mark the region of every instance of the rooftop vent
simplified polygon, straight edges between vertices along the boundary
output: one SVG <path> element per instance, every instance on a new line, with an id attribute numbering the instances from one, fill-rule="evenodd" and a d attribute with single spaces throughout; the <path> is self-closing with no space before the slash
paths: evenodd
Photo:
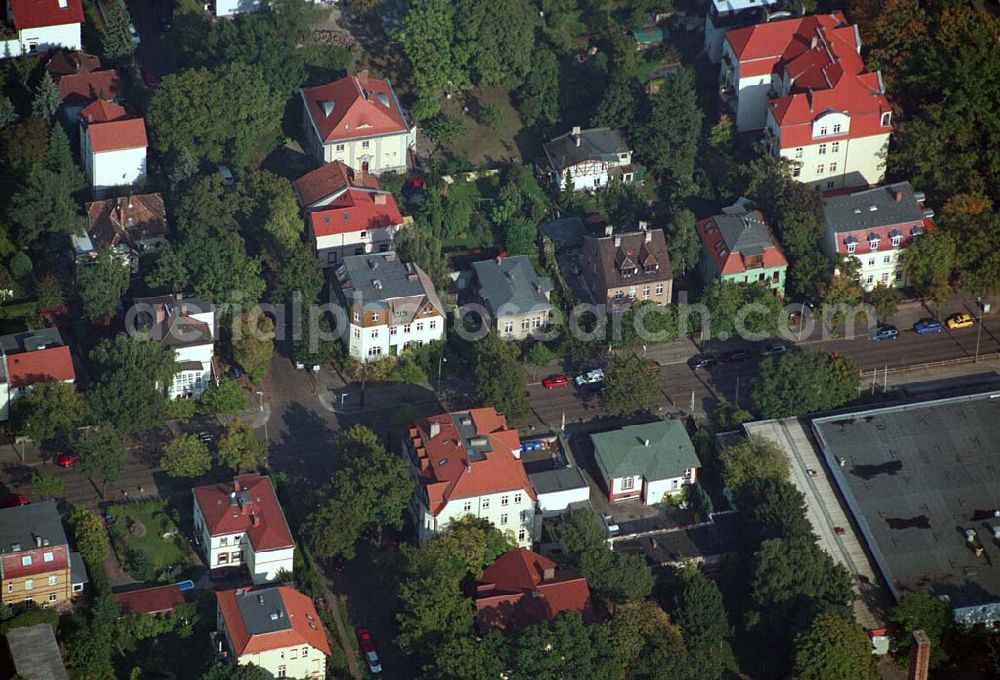
<path id="1" fill-rule="evenodd" d="M 18 543 L 14 543 L 11 547 L 12 552 L 19 552 L 21 549 L 21 545 Z"/>
<path id="2" fill-rule="evenodd" d="M 376 97 L 380 101 L 382 105 L 389 109 L 390 106 L 389 99 L 386 93 L 377 93 Z"/>
<path id="3" fill-rule="evenodd" d="M 437 464 L 440 466 L 447 464 L 448 460 L 447 458 L 442 458 L 437 461 Z"/>
<path id="4" fill-rule="evenodd" d="M 259 593 L 257 598 L 260 605 L 263 606 L 265 601 L 264 599 L 264 595 Z"/>
<path id="5" fill-rule="evenodd" d="M 647 438 L 646 438 L 642 440 L 642 442 L 644 447 L 649 447 L 650 445 L 650 440 Z"/>
<path id="6" fill-rule="evenodd" d="M 318 103 L 324 114 L 324 116 L 329 117 L 333 113 L 335 106 L 335 102 L 328 100 L 323 100 Z"/>
<path id="7" fill-rule="evenodd" d="M 878 208 L 876 205 L 872 204 L 873 205 L 870 205 L 868 209 L 870 212 L 874 212 L 878 210 Z"/>

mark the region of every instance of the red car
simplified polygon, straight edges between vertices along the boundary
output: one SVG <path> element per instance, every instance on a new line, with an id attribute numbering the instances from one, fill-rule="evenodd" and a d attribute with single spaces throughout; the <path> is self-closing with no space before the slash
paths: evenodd
<path id="1" fill-rule="evenodd" d="M 370 632 L 367 628 L 361 627 L 357 627 L 356 632 L 362 652 L 368 665 L 369 669 L 372 674 L 378 674 L 382 672 L 381 664 L 373 643 Z"/>
<path id="2" fill-rule="evenodd" d="M 29 504 L 29 500 L 25 495 L 19 494 L 4 494 L 0 499 L 0 508 L 9 508 L 23 506 Z"/>
<path id="3" fill-rule="evenodd" d="M 542 384 L 546 389 L 552 389 L 569 385 L 569 381 L 566 375 L 560 374 L 555 374 L 543 379 Z"/>
<path id="4" fill-rule="evenodd" d="M 76 454 L 62 453 L 57 457 L 56 461 L 59 466 L 66 468 L 73 467 L 79 463 L 79 456 Z"/>

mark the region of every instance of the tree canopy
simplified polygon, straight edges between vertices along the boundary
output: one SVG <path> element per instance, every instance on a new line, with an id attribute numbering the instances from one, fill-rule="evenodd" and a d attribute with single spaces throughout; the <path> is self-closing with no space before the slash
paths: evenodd
<path id="1" fill-rule="evenodd" d="M 795 641 L 794 679 L 799 680 L 876 680 L 879 676 L 868 635 L 862 627 L 853 621 L 833 613 L 821 613 L 814 619 L 810 628 L 799 635 Z"/>
<path id="2" fill-rule="evenodd" d="M 604 402 L 608 412 L 614 415 L 625 417 L 641 412 L 653 412 L 660 401 L 660 391 L 655 366 L 652 360 L 630 352 L 626 352 L 615 356 L 609 363 L 605 373 L 607 389 L 604 395 Z"/>
<path id="3" fill-rule="evenodd" d="M 218 442 L 217 456 L 219 463 L 228 467 L 237 473 L 253 472 L 256 468 L 267 465 L 268 449 L 268 442 L 259 440 L 251 424 L 239 418 L 235 418 L 226 424 L 224 433 Z"/>
<path id="4" fill-rule="evenodd" d="M 786 480 L 789 474 L 787 457 L 778 447 L 769 440 L 759 436 L 753 436 L 737 444 L 724 448 L 719 456 L 722 467 L 722 477 L 727 487 L 737 494 L 749 483 L 766 479 Z"/>
<path id="5" fill-rule="evenodd" d="M 161 467 L 172 477 L 198 477 L 211 469 L 211 454 L 206 444 L 196 436 L 191 434 L 178 437 L 167 443 L 163 450 L 160 460 Z"/>
<path id="6" fill-rule="evenodd" d="M 112 423 L 119 431 L 127 434 L 162 422 L 166 408 L 165 388 L 172 381 L 177 365 L 171 353 L 164 351 L 158 342 L 131 337 L 120 333 L 112 340 L 104 340 L 91 352 L 90 359 L 95 386 L 88 394 L 88 401 L 96 416 Z"/>
<path id="7" fill-rule="evenodd" d="M 515 343 L 502 340 L 494 330 L 481 340 L 476 343 L 474 348 L 477 357 L 475 397 L 477 402 L 485 406 L 491 406 L 510 419 L 515 419 L 528 413 L 529 407 L 524 385 L 525 375 L 518 360 L 519 351 Z"/>
<path id="8" fill-rule="evenodd" d="M 114 485 L 120 477 L 126 466 L 126 452 L 124 442 L 114 427 L 109 424 L 102 424 L 83 435 L 77 446 L 81 461 L 81 468 L 88 478 L 95 482 L 99 479 L 102 484 L 102 497 L 108 484 Z"/>
<path id="9" fill-rule="evenodd" d="M 833 409 L 857 397 L 859 377 L 858 369 L 850 360 L 820 351 L 807 350 L 796 352 L 789 352 L 778 357 L 769 357 L 762 362 L 760 377 L 755 382 L 752 394 L 757 411 L 765 418 L 779 418 Z"/>

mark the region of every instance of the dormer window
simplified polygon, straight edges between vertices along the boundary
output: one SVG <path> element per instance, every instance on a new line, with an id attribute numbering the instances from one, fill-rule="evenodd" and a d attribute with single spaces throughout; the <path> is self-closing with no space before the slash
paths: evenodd
<path id="1" fill-rule="evenodd" d="M 659 265 L 658 264 L 655 264 L 651 265 L 646 265 L 644 268 L 644 273 L 649 274 L 653 273 L 659 269 Z"/>
<path id="2" fill-rule="evenodd" d="M 855 253 L 857 244 L 853 239 L 846 242 L 846 251 L 849 255 Z"/>
<path id="3" fill-rule="evenodd" d="M 878 250 L 880 239 L 876 237 L 870 237 L 868 242 L 870 250 L 874 251 Z"/>
<path id="4" fill-rule="evenodd" d="M 884 112 L 881 116 L 881 126 L 886 127 L 890 125 L 891 121 L 891 112 Z"/>
<path id="5" fill-rule="evenodd" d="M 902 233 L 897 230 L 893 230 L 890 234 L 891 244 L 893 248 L 901 246 L 902 237 Z"/>

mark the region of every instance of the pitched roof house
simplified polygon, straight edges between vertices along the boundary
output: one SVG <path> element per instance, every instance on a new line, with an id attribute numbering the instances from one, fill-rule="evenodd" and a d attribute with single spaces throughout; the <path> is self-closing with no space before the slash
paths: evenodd
<path id="1" fill-rule="evenodd" d="M 489 312 L 491 325 L 503 338 L 520 340 L 526 338 L 532 331 L 545 327 L 554 308 L 549 300 L 553 286 L 551 278 L 539 276 L 529 258 L 523 255 L 473 262 L 473 288 L 479 300 Z"/>
<path id="2" fill-rule="evenodd" d="M 0 601 L 6 605 L 32 605 L 45 607 L 62 605 L 72 598 L 73 588 L 71 555 L 56 503 L 50 500 L 0 510 Z"/>
<path id="3" fill-rule="evenodd" d="M 84 21 L 82 0 L 8 0 L 6 4 L 6 20 L 11 26 L 16 34 L 14 38 L 0 41 L 0 58 L 16 57 L 25 54 L 32 54 L 46 52 L 60 47 L 71 50 L 81 50 L 81 25 Z"/>
<path id="4" fill-rule="evenodd" d="M 214 375 L 213 361 L 217 319 L 215 306 L 211 302 L 187 299 L 179 294 L 134 299 L 134 307 L 136 311 L 134 322 L 139 330 L 145 330 L 166 349 L 173 351 L 179 368 L 167 390 L 168 396 L 173 399 L 184 397 L 199 397 L 209 385 Z"/>
<path id="5" fill-rule="evenodd" d="M 46 69 L 52 78 L 57 81 L 63 76 L 86 73 L 99 70 L 101 66 L 100 57 L 76 50 L 59 49 L 51 56 L 46 64 Z"/>
<path id="6" fill-rule="evenodd" d="M 68 119 L 75 123 L 80 112 L 83 107 L 97 100 L 105 100 L 117 102 L 123 98 L 123 86 L 117 71 L 113 69 L 102 70 L 82 71 L 62 76 L 58 78 L 57 87 Z"/>
<path id="7" fill-rule="evenodd" d="M 611 182 L 632 183 L 638 179 L 639 167 L 632 164 L 632 153 L 620 132 L 606 128 L 582 129 L 574 126 L 570 132 L 543 144 L 546 161 L 544 171 L 556 181 L 561 189 L 592 190 L 606 186 Z"/>
<path id="8" fill-rule="evenodd" d="M 530 545 L 534 526 L 534 508 L 535 494 L 522 463 L 520 438 L 517 430 L 508 428 L 505 417 L 492 408 L 487 407 L 437 415 L 418 421 L 409 427 L 401 439 L 401 450 L 406 453 L 417 485 L 410 509 L 418 523 L 420 540 L 426 540 L 442 529 L 452 520 L 468 514 L 488 519 L 502 531 L 510 532 L 520 545 Z"/>
<path id="9" fill-rule="evenodd" d="M 80 122 L 81 156 L 86 174 L 91 186 L 96 188 L 127 185 L 134 183 L 146 176 L 147 135 L 143 118 L 128 118 L 124 109 L 116 104 L 102 100 L 97 100 L 80 111 Z"/>
<path id="10" fill-rule="evenodd" d="M 185 603 L 184 596 L 177 583 L 116 593 L 114 597 L 118 602 L 123 612 L 132 614 L 151 615 L 165 614 L 173 611 L 176 607 Z"/>
<path id="11" fill-rule="evenodd" d="M 322 266 L 333 266 L 348 256 L 370 253 L 385 253 L 392 249 L 394 236 L 402 228 L 404 220 L 391 193 L 350 188 L 322 208 L 318 208 L 308 213 L 308 221 L 314 249 Z"/>
<path id="12" fill-rule="evenodd" d="M 307 173 L 293 183 L 300 206 L 306 211 L 326 206 L 351 189 L 381 192 L 381 185 L 374 175 L 356 171 L 342 161 L 333 161 Z"/>
<path id="13" fill-rule="evenodd" d="M 610 305 L 613 310 L 625 309 L 635 302 L 650 301 L 662 305 L 670 304 L 672 297 L 672 269 L 663 229 L 648 229 L 645 223 L 640 222 L 638 231 L 614 234 L 612 226 L 607 228 L 604 236 L 585 236 L 581 260 L 582 275 L 596 303 Z"/>
<path id="14" fill-rule="evenodd" d="M 578 611 L 586 621 L 593 620 L 589 589 L 586 579 L 578 573 L 560 566 L 548 558 L 524 548 L 516 548 L 503 554 L 485 570 L 482 577 L 476 584 L 474 599 L 479 630 L 484 632 L 491 628 L 503 629 L 513 626 L 532 625 L 552 620 L 559 613 L 565 611 Z"/>
<path id="15" fill-rule="evenodd" d="M 703 265 L 707 281 L 718 277 L 725 281 L 739 283 L 762 283 L 779 296 L 783 296 L 785 275 L 788 263 L 772 231 L 759 210 L 752 210 L 744 204 L 737 204 L 720 214 L 698 221 L 695 227 L 703 245 Z"/>
<path id="16" fill-rule="evenodd" d="M 193 489 L 194 507 L 194 526 L 211 569 L 246 566 L 255 583 L 265 583 L 274 580 L 281 570 L 293 571 L 294 541 L 270 478 L 254 473 L 235 477 L 232 483 L 207 485 Z"/>
<path id="17" fill-rule="evenodd" d="M 64 345 L 59 330 L 53 327 L 9 335 L 0 336 L 0 398 L 0 421 L 5 420 L 9 417 L 10 404 L 28 392 L 33 385 L 43 382 L 64 382 L 71 383 L 75 381 L 75 372 L 69 348 Z"/>
<path id="18" fill-rule="evenodd" d="M 322 85 L 301 90 L 304 107 L 304 126 L 310 149 L 321 163 L 340 161 L 357 171 L 365 173 L 402 172 L 406 170 L 409 151 L 415 146 L 416 128 L 401 106 L 389 80 L 370 78 L 365 70 L 355 75 Z"/>
<path id="19" fill-rule="evenodd" d="M 614 430 L 590 435 L 594 448 L 594 457 L 611 501 L 639 499 L 646 505 L 661 503 L 665 495 L 679 493 L 685 486 L 694 484 L 700 464 L 690 439 L 680 420 L 660 420 L 651 423 L 627 426 Z"/>
<path id="20" fill-rule="evenodd" d="M 326 659 L 331 653 L 325 630 L 312 601 L 309 597 L 285 585 L 263 588 L 230 590 L 217 592 L 217 626 L 226 651 L 237 664 L 254 663 L 274 677 L 303 678 L 325 678 Z"/>
<path id="21" fill-rule="evenodd" d="M 86 208 L 90 226 L 84 234 L 71 236 L 76 258 L 85 261 L 95 258 L 101 249 L 111 249 L 130 264 L 132 270 L 137 272 L 139 257 L 146 251 L 159 245 L 165 241 L 169 231 L 164 203 L 159 193 L 147 194 L 138 194 L 87 203 Z"/>

